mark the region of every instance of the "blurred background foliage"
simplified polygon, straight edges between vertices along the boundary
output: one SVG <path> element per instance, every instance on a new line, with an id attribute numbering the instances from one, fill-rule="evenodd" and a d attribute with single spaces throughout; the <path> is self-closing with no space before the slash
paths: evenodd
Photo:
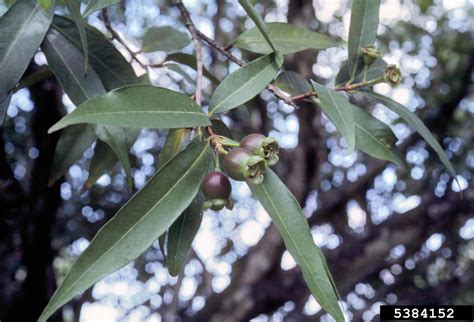
<path id="1" fill-rule="evenodd" d="M 276 137 L 283 149 L 281 160 L 276 169 L 302 205 L 310 223 L 315 241 L 324 251 L 350 321 L 376 321 L 379 304 L 474 304 L 474 87 L 473 83 L 474 49 L 474 2 L 458 0 L 382 0 L 377 45 L 385 54 L 385 61 L 400 65 L 404 78 L 400 87 L 377 84 L 375 90 L 392 97 L 420 115 L 445 148 L 458 173 L 460 189 L 424 142 L 393 113 L 381 105 L 372 105 L 355 95 L 354 100 L 379 119 L 391 125 L 409 164 L 408 171 L 355 151 L 348 154 L 346 142 L 336 133 L 335 128 L 313 105 L 302 101 L 298 110 L 279 101 L 266 90 L 244 107 L 234 110 L 223 119 L 237 139 L 250 132 L 260 132 Z M 136 261 L 98 283 L 64 308 L 53 321 L 329 321 L 308 291 L 294 262 L 262 207 L 255 202 L 244 184 L 233 181 L 234 211 L 206 212 L 181 278 L 171 278 L 163 264 L 163 256 L 157 243 Z M 93 155 L 93 146 L 70 169 L 62 181 L 50 188 L 46 186 L 57 136 L 44 134 L 49 124 L 74 106 L 52 77 L 17 91 L 12 98 L 2 130 L 0 166 L 0 321 L 34 321 L 71 263 L 86 247 L 96 232 L 130 196 L 120 163 L 84 194 L 79 193 L 88 177 L 88 165 Z M 350 2 L 341 0 L 265 0 L 256 2 L 256 7 L 267 22 L 286 21 L 333 36 L 342 46 L 317 52 L 311 50 L 288 56 L 284 68 L 324 83 L 332 83 L 347 55 L 345 46 L 350 18 Z M 126 0 L 108 10 L 112 25 L 135 51 L 141 48 L 140 39 L 149 27 L 170 26 L 186 33 L 178 11 L 169 1 L 147 0 Z M 224 46 L 253 25 L 236 0 L 183 1 L 198 28 Z M 153 173 L 166 131 L 144 130 L 132 148 L 134 189 L 140 189 Z M 195 72 L 184 65 L 144 69 L 133 61 L 135 71 L 157 85 L 193 95 Z M 204 65 L 219 80 L 238 67 L 204 45 Z M 164 51 L 138 55 L 146 63 L 159 63 L 167 59 Z M 100 11 L 88 17 L 90 24 L 107 34 Z M 216 85 L 206 79 L 203 98 L 207 101 Z M 39 52 L 30 67 L 33 71 L 47 62 Z M 232 48 L 234 54 L 247 60 L 256 56 Z M 193 53 L 192 43 L 181 51 Z M 127 58 L 129 53 L 117 44 Z"/>

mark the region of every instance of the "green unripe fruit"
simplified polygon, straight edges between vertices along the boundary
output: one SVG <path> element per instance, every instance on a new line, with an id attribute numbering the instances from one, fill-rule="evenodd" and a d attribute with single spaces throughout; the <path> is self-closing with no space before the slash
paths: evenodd
<path id="1" fill-rule="evenodd" d="M 240 141 L 240 147 L 246 149 L 256 155 L 263 157 L 266 161 L 269 166 L 271 166 L 277 163 L 279 159 L 279 145 L 275 138 L 270 137 L 266 137 L 261 134 L 254 133 L 246 136 Z"/>
<path id="2" fill-rule="evenodd" d="M 224 166 L 226 170 L 230 177 L 236 180 L 241 181 L 245 180 L 253 184 L 259 184 L 263 182 L 263 175 L 265 171 L 266 165 L 265 159 L 262 157 L 254 154 L 248 150 L 243 148 L 235 148 L 228 153 L 224 158 Z"/>

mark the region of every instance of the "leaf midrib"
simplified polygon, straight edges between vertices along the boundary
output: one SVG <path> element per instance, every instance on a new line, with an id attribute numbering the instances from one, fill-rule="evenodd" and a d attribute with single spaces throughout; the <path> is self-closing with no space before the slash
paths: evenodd
<path id="1" fill-rule="evenodd" d="M 15 35 L 11 44 L 8 48 L 2 60 L 1 66 L 3 66 L 9 57 L 13 48 L 19 40 L 19 39 L 18 35 L 22 34 L 24 29 L 28 24 L 32 18 L 36 13 L 38 8 L 39 8 L 39 4 L 37 4 L 33 9 L 31 13 L 18 30 L 18 31 Z"/>
<path id="2" fill-rule="evenodd" d="M 252 77 L 248 79 L 248 80 L 243 86 L 239 88 L 239 90 L 233 92 L 233 93 L 223 100 L 218 104 L 211 110 L 210 114 L 213 114 L 221 106 L 231 98 L 238 94 L 240 94 L 245 87 L 246 87 L 254 80 L 260 75 L 267 71 L 268 67 L 272 67 L 276 60 L 272 60 L 268 65 L 259 72 Z"/>
<path id="3" fill-rule="evenodd" d="M 351 130 L 342 113 L 340 109 L 340 107 L 336 102 L 331 92 L 331 91 L 326 89 L 329 96 L 336 107 L 336 110 L 343 122 L 347 132 L 347 135 L 351 135 L 352 137 L 349 142 L 349 138 L 347 138 L 350 147 L 354 145 L 350 143 L 353 142 L 355 142 L 354 134 Z M 352 111 L 349 112 L 352 113 Z"/>
<path id="4" fill-rule="evenodd" d="M 319 284 L 316 277 L 313 273 L 310 267 L 303 254 L 297 245 L 297 244 L 293 238 L 279 212 L 278 209 L 271 198 L 265 186 L 261 184 L 262 190 L 265 194 L 276 214 L 278 218 L 294 246 L 298 252 L 300 257 L 303 261 L 306 268 L 306 271 L 310 273 L 310 275 L 315 283 L 314 282 L 315 285 L 321 293 L 322 295 L 328 303 L 332 303 L 325 295 L 324 291 L 319 287 Z M 333 309 L 335 308 L 332 304 L 330 304 Z M 336 309 L 335 312 L 339 311 Z"/>
<path id="5" fill-rule="evenodd" d="M 201 159 L 207 148 L 207 145 L 205 145 L 202 151 L 196 159 L 184 173 L 170 188 L 155 204 L 155 205 L 150 208 L 135 224 L 112 245 L 91 265 L 77 278 L 75 282 L 74 281 L 68 289 L 69 290 L 73 289 L 76 284 L 108 253 L 122 240 L 138 225 L 158 206 L 160 202 L 170 194 L 177 186 L 189 173 L 193 168 L 197 162 Z M 64 299 L 64 293 L 60 298 L 59 296 L 58 302 Z M 127 205 L 133 198 L 132 198 L 122 207 L 126 207 Z M 92 239 L 91 243 L 94 241 Z"/>
<path id="6" fill-rule="evenodd" d="M 391 155 L 393 155 L 392 151 L 389 149 L 388 149 L 386 145 L 385 145 L 381 142 L 373 135 L 359 124 L 356 122 L 354 122 L 357 127 L 365 133 L 374 141 L 379 145 Z"/>
<path id="7" fill-rule="evenodd" d="M 349 76 L 353 75 L 355 70 L 357 69 L 358 54 L 357 54 L 359 50 L 362 38 L 363 38 L 363 32 L 366 22 L 367 8 L 368 2 L 367 0 L 363 0 L 364 2 L 364 12 L 363 16 L 362 23 L 358 39 L 356 51 L 354 54 L 355 55 L 355 59 L 353 63 L 353 67 L 351 72 L 350 70 Z"/>

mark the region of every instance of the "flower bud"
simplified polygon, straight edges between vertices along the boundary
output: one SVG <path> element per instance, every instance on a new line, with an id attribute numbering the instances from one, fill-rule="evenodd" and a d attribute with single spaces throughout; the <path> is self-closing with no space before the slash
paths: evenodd
<path id="1" fill-rule="evenodd" d="M 400 84 L 402 78 L 400 69 L 395 65 L 388 65 L 385 69 L 383 76 L 384 83 L 385 82 L 391 84 L 392 86 L 396 86 Z"/>
<path id="2" fill-rule="evenodd" d="M 245 136 L 240 142 L 240 147 L 248 150 L 254 154 L 263 157 L 266 161 L 269 166 L 271 166 L 277 163 L 279 159 L 279 145 L 275 138 L 271 137 L 266 137 L 260 134 L 255 133 Z"/>
<path id="3" fill-rule="evenodd" d="M 203 209 L 211 209 L 215 211 L 222 210 L 225 206 L 229 209 L 233 209 L 233 203 L 230 199 L 231 189 L 231 185 L 229 180 L 224 174 L 220 172 L 215 171 L 207 174 L 202 183 L 201 188 L 206 198 L 206 200 L 203 205 Z"/>
<path id="4" fill-rule="evenodd" d="M 224 166 L 226 170 L 230 177 L 236 180 L 241 181 L 245 180 L 253 184 L 259 184 L 263 182 L 264 177 L 263 175 L 265 171 L 266 167 L 266 163 L 264 158 L 260 156 L 252 154 L 249 150 L 242 148 L 235 148 L 230 151 L 224 158 Z"/>
<path id="5" fill-rule="evenodd" d="M 362 51 L 363 55 L 364 64 L 369 66 L 373 64 L 377 58 L 381 57 L 383 55 L 372 45 L 370 45 L 365 48 L 361 48 L 361 53 Z"/>

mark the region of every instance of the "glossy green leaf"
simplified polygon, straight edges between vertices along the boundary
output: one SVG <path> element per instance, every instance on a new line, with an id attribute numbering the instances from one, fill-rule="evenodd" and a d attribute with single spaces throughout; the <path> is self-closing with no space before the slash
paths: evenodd
<path id="1" fill-rule="evenodd" d="M 88 44 L 87 40 L 86 27 L 86 22 L 82 16 L 80 10 L 81 5 L 80 1 L 76 0 L 65 0 L 66 7 L 67 7 L 71 17 L 75 24 L 77 28 L 79 35 L 81 43 L 83 56 L 84 56 L 84 74 L 87 74 L 89 63 Z"/>
<path id="2" fill-rule="evenodd" d="M 337 43 L 331 38 L 323 34 L 311 31 L 305 28 L 286 23 L 275 22 L 265 24 L 266 32 L 280 54 L 289 54 L 308 49 L 314 49 L 319 50 L 337 46 Z M 246 31 L 237 38 L 233 44 L 235 46 L 242 49 L 256 53 L 265 54 L 271 53 L 272 49 L 268 44 L 259 29 L 255 27 Z"/>
<path id="3" fill-rule="evenodd" d="M 115 47 L 104 35 L 94 28 L 88 25 L 86 27 L 89 52 L 90 64 L 102 82 L 104 87 L 108 91 L 128 85 L 141 83 L 131 66 L 122 55 Z M 77 28 L 71 20 L 63 17 L 54 16 L 52 27 L 62 34 L 70 43 L 74 44 L 77 48 L 81 48 L 81 43 Z"/>
<path id="4" fill-rule="evenodd" d="M 388 65 L 382 58 L 377 58 L 373 64 L 369 68 L 366 76 L 366 80 L 370 80 L 378 78 L 382 76 L 384 72 L 387 65 Z M 338 74 L 337 74 L 335 82 L 338 86 L 346 83 L 350 80 L 350 76 L 348 71 L 347 62 L 342 65 L 342 66 Z M 357 75 L 353 81 L 353 83 L 357 83 L 363 81 L 363 71 Z"/>
<path id="5" fill-rule="evenodd" d="M 277 50 L 275 46 L 267 33 L 265 24 L 262 18 L 256 11 L 252 4 L 247 0 L 239 0 L 239 3 L 244 9 L 255 24 L 258 29 L 264 38 L 268 45 L 272 50 L 272 52 L 277 52 Z"/>
<path id="6" fill-rule="evenodd" d="M 53 72 L 75 105 L 79 105 L 92 98 L 107 93 L 101 81 L 92 67 L 86 77 L 82 71 L 82 67 L 84 63 L 84 58 L 79 49 L 72 44 L 66 37 L 57 30 L 52 27 L 46 36 L 42 46 L 43 51 Z M 97 125 L 93 127 L 98 138 L 108 144 L 120 160 L 127 176 L 130 189 L 132 184 L 131 168 L 128 153 L 130 147 L 127 143 L 125 129 L 106 125 Z M 59 150 L 55 153 L 66 153 L 68 152 Z"/>
<path id="7" fill-rule="evenodd" d="M 259 58 L 244 66 L 238 69 L 225 78 L 217 88 L 211 98 L 209 109 L 209 114 L 221 113 L 230 110 L 243 104 L 250 100 L 260 93 L 276 76 L 281 66 L 280 61 L 275 54 L 270 54 Z"/>
<path id="8" fill-rule="evenodd" d="M 73 103 L 77 106 L 89 99 L 95 96 L 104 95 L 106 91 L 102 83 L 94 69 L 90 69 L 87 76 L 83 74 L 84 57 L 77 47 L 74 46 L 71 42 L 55 29 L 51 28 L 41 46 L 41 47 L 54 74 Z"/>
<path id="9" fill-rule="evenodd" d="M 90 173 L 81 191 L 82 193 L 91 188 L 94 184 L 100 177 L 108 172 L 114 167 L 118 160 L 116 156 L 110 147 L 105 142 L 101 141 L 97 141 L 96 145 L 94 149 L 94 154 L 91 160 L 88 172 Z M 81 126 L 80 124 L 76 126 Z M 64 129 L 67 130 L 68 128 Z"/>
<path id="10" fill-rule="evenodd" d="M 274 83 L 278 88 L 293 96 L 295 95 L 299 95 L 307 93 L 313 90 L 310 84 L 304 77 L 297 73 L 292 71 L 282 71 L 277 77 Z"/>
<path id="11" fill-rule="evenodd" d="M 437 154 L 441 161 L 450 172 L 454 176 L 456 176 L 456 172 L 444 150 L 430 131 L 418 116 L 399 103 L 385 96 L 372 92 L 367 91 L 363 91 L 362 94 L 369 99 L 374 102 L 383 104 L 401 117 L 412 127 L 417 131 L 420 135 L 433 149 Z"/>
<path id="12" fill-rule="evenodd" d="M 380 0 L 353 0 L 352 5 L 348 44 L 348 67 L 349 75 L 354 76 L 361 70 L 364 65 L 362 57 L 360 53 L 360 48 L 364 48 L 375 43 L 379 21 L 379 14 Z"/>
<path id="13" fill-rule="evenodd" d="M 83 14 L 84 17 L 86 17 L 90 15 L 90 14 L 94 12 L 113 5 L 117 4 L 121 1 L 119 0 L 90 0 Z"/>
<path id="14" fill-rule="evenodd" d="M 203 196 L 198 195 L 188 207 L 171 226 L 168 233 L 167 248 L 167 266 L 171 276 L 176 276 L 179 274 L 181 266 L 183 265 L 192 243 L 200 227 L 202 220 L 202 212 Z"/>
<path id="15" fill-rule="evenodd" d="M 200 184 L 207 170 L 211 157 L 212 151 L 207 142 L 193 145 L 178 155 L 154 175 L 141 190 L 134 195 L 117 213 L 114 217 L 101 228 L 88 247 L 75 262 L 40 317 L 39 321 L 44 321 L 63 305 L 79 293 L 84 291 L 100 279 L 122 267 L 143 253 L 161 234 L 166 231 L 177 218 L 189 205 L 199 191 Z"/>
<path id="16" fill-rule="evenodd" d="M 187 66 L 195 70 L 197 69 L 196 64 L 196 58 L 194 55 L 183 53 L 172 53 L 167 56 L 166 60 L 169 61 L 173 61 Z M 219 84 L 220 82 L 209 70 L 204 67 L 203 68 L 203 75 L 215 84 Z M 168 64 L 164 66 L 168 67 Z"/>
<path id="17" fill-rule="evenodd" d="M 322 253 L 314 243 L 311 232 L 303 212 L 297 201 L 284 184 L 271 169 L 267 169 L 263 183 L 256 185 L 249 185 L 252 192 L 270 216 L 280 233 L 288 250 L 300 267 L 305 281 L 318 303 L 334 318 L 338 321 L 344 321 L 344 317 L 338 302 L 337 294 L 331 282 L 331 278 L 325 268 L 325 261 Z"/>
<path id="18" fill-rule="evenodd" d="M 92 145 L 92 143 L 97 139 L 92 126 L 85 124 L 81 124 L 79 125 L 75 125 L 67 128 L 62 131 L 60 138 L 56 146 L 52 167 L 51 166 L 52 171 L 50 177 L 49 186 L 55 183 L 75 162 L 81 158 L 85 150 Z"/>
<path id="19" fill-rule="evenodd" d="M 179 129 L 170 129 L 169 131 L 162 149 L 161 149 L 156 168 L 159 169 L 163 166 L 176 155 L 178 154 L 180 150 L 186 134 L 186 129 L 181 128 Z"/>
<path id="20" fill-rule="evenodd" d="M 355 145 L 355 130 L 353 114 L 353 110 L 348 100 L 344 95 L 315 82 L 311 81 L 314 89 L 318 95 L 319 105 L 325 114 L 335 126 L 339 132 L 343 135 L 347 142 L 351 151 Z"/>
<path id="21" fill-rule="evenodd" d="M 53 9 L 51 8 L 47 11 L 34 1 L 30 0 L 17 0 L 0 19 L 0 69 L 2 73 L 0 80 L 0 103 L 4 102 L 11 92 L 25 71 L 43 39 L 50 25 L 53 15 Z"/>
<path id="22" fill-rule="evenodd" d="M 154 27 L 148 28 L 145 34 L 142 39 L 142 51 L 146 53 L 158 51 L 163 51 L 168 52 L 175 51 L 181 49 L 189 44 L 191 40 L 187 33 L 182 32 L 170 26 L 165 26 L 163 27 Z"/>
<path id="23" fill-rule="evenodd" d="M 377 119 L 364 110 L 352 104 L 354 120 L 356 139 L 355 143 L 357 148 L 371 156 L 380 159 L 390 161 L 406 169 L 406 165 L 403 156 L 397 148 L 396 145 L 397 140 L 398 140 L 389 126 Z"/>
<path id="24" fill-rule="evenodd" d="M 138 128 L 180 128 L 206 126 L 210 125 L 209 120 L 196 103 L 186 95 L 163 88 L 147 85 L 131 85 L 114 90 L 104 95 L 89 100 L 85 102 L 72 112 L 64 117 L 49 130 L 50 133 L 73 124 L 86 123 Z"/>

